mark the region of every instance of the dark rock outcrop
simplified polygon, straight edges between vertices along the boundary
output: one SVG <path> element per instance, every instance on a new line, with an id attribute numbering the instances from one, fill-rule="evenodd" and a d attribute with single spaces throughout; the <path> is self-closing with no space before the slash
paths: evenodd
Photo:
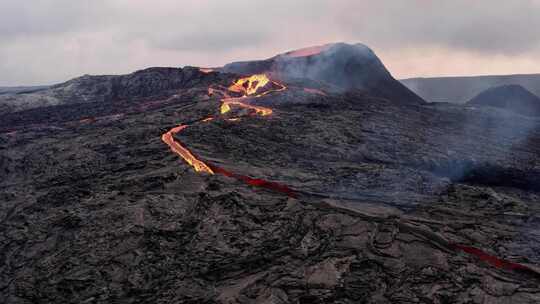
<path id="1" fill-rule="evenodd" d="M 467 103 L 471 105 L 484 106 L 489 106 L 508 110 L 518 114 L 529 116 L 540 116 L 540 97 L 536 96 L 520 85 L 506 85 L 489 89 L 479 94 Z"/>
<path id="2" fill-rule="evenodd" d="M 46 106 L 53 106 L 80 103 L 89 103 L 112 102 L 121 100 L 136 99 L 151 97 L 155 98 L 172 95 L 175 91 L 196 86 L 207 86 L 211 83 L 223 81 L 223 76 L 216 73 L 207 74 L 194 67 L 177 68 L 153 67 L 125 75 L 107 75 L 97 76 L 87 75 L 70 80 L 66 82 L 33 92 L 24 92 L 17 94 L 0 95 L 0 114 L 2 114 L 2 107 L 4 107 L 4 113 L 38 108 Z"/>

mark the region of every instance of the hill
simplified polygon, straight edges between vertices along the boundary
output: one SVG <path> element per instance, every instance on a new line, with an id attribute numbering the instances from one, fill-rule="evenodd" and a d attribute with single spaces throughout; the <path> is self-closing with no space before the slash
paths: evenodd
<path id="1" fill-rule="evenodd" d="M 470 100 L 468 103 L 474 105 L 495 107 L 505 109 L 522 115 L 531 116 L 540 116 L 540 98 L 519 85 L 505 85 L 488 89 L 482 92 Z"/>

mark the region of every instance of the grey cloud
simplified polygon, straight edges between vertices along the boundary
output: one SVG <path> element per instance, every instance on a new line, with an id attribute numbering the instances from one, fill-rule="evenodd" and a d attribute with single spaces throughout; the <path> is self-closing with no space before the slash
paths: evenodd
<path id="1" fill-rule="evenodd" d="M 364 11 L 363 17 L 359 18 L 349 11 L 340 12 L 340 25 L 343 30 L 359 37 L 365 37 L 376 42 L 381 45 L 391 47 L 398 47 L 406 45 L 415 46 L 423 45 L 465 49 L 478 52 L 512 54 L 527 52 L 537 48 L 540 44 L 540 36 L 538 32 L 540 25 L 540 2 L 531 0 L 496 1 L 488 0 L 474 0 L 431 1 L 415 0 L 377 1 L 372 4 L 366 5 L 366 1 L 346 1 L 357 11 Z"/>
<path id="2" fill-rule="evenodd" d="M 3 0 L 0 4 L 0 35 L 1 41 L 5 41 L 11 38 L 16 38 L 22 36 L 29 36 L 59 34 L 74 31 L 87 27 L 98 27 L 100 19 L 98 17 L 103 15 L 102 7 L 95 4 L 100 4 L 102 0 L 91 1 L 83 0 L 79 1 L 59 0 L 23 1 Z"/>
<path id="3" fill-rule="evenodd" d="M 417 49 L 419 54 L 425 49 L 438 47 L 451 54 L 453 50 L 468 52 L 477 56 L 491 56 L 503 54 L 524 62 L 523 58 L 534 58 L 540 49 L 540 17 L 540 0 L 514 0 L 510 1 L 470 0 L 437 1 L 433 0 L 279 0 L 268 1 L 236 0 L 223 1 L 219 0 L 44 0 L 36 1 L 0 0 L 0 85 L 47 83 L 58 81 L 78 74 L 123 72 L 155 64 L 207 64 L 224 64 L 231 61 L 259 58 L 299 47 L 336 41 L 363 42 L 381 53 L 394 53 L 409 48 Z M 429 73 L 438 74 L 435 65 Z M 392 63 L 385 62 L 392 70 Z"/>
<path id="4" fill-rule="evenodd" d="M 155 38 L 148 39 L 157 47 L 165 49 L 184 51 L 188 51 L 209 50 L 217 52 L 231 50 L 248 46 L 255 46 L 261 44 L 267 36 L 267 33 L 245 32 L 214 31 L 216 32 L 191 33 L 182 35 L 177 35 L 173 34 L 165 37 Z"/>

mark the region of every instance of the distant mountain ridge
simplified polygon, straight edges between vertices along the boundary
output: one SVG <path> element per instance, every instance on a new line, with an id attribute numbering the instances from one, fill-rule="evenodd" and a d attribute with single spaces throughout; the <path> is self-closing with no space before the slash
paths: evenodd
<path id="1" fill-rule="evenodd" d="M 30 93 L 46 89 L 51 86 L 44 85 L 40 85 L 42 86 L 0 86 L 0 95 L 5 94 L 15 94 Z"/>
<path id="2" fill-rule="evenodd" d="M 503 85 L 485 90 L 469 101 L 468 103 L 474 105 L 495 107 L 511 111 L 522 115 L 531 116 L 540 116 L 540 98 L 523 87 L 519 85 Z"/>
<path id="3" fill-rule="evenodd" d="M 441 102 L 464 103 L 471 99 L 478 94 L 487 89 L 503 85 L 520 85 L 539 97 L 540 95 L 540 74 L 518 74 L 514 75 L 475 76 L 461 77 L 445 77 L 423 78 L 412 78 L 399 80 L 411 90 L 426 100 L 432 102 Z"/>

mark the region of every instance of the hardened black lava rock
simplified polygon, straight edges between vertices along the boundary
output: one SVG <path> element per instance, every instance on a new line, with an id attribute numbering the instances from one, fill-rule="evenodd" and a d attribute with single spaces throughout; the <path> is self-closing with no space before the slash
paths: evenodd
<path id="1" fill-rule="evenodd" d="M 198 81 L 150 98 L 145 90 L 124 85 L 117 96 L 137 96 L 127 101 L 64 104 L 3 115 L 0 139 L 0 303 L 455 303 L 540 303 L 540 222 L 539 213 L 540 127 L 538 120 L 488 108 L 401 102 L 369 95 L 365 90 L 330 91 L 312 81 L 308 91 L 297 82 L 285 83 L 289 89 L 241 101 L 273 109 L 271 116 L 232 106 L 231 113 L 219 114 L 223 89 L 238 75 L 196 72 Z M 195 172 L 161 140 L 161 135 L 181 123 L 190 126 L 173 137 L 197 157 L 236 174 L 284 184 L 295 192 L 295 197 L 246 184 L 236 178 Z M 148 86 L 154 88 L 171 87 L 173 82 Z M 207 87 L 220 88 L 209 96 Z"/>

